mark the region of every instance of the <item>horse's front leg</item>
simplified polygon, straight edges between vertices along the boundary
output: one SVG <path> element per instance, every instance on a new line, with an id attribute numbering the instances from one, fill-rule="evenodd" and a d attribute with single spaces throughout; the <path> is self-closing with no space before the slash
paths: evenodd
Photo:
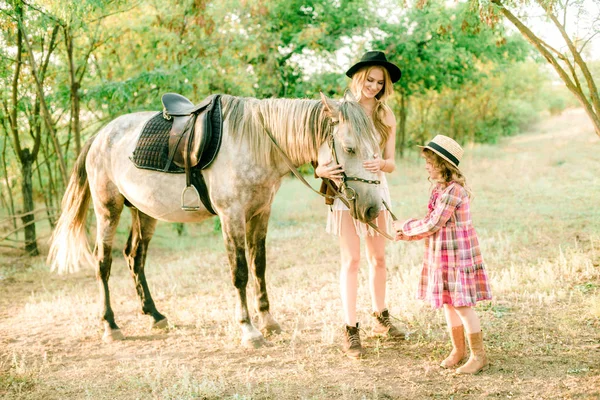
<path id="1" fill-rule="evenodd" d="M 266 246 L 265 246 L 270 210 L 254 216 L 248 223 L 246 235 L 251 269 L 254 275 L 254 279 L 256 299 L 256 307 L 259 313 L 259 329 L 266 335 L 273 333 L 281 333 L 280 325 L 276 321 L 270 314 L 270 306 L 267 292 L 265 276 L 266 266 Z"/>
<path id="2" fill-rule="evenodd" d="M 231 269 L 232 281 L 238 292 L 238 298 L 236 310 L 236 316 L 241 327 L 242 331 L 242 345 L 246 347 L 257 348 L 268 344 L 261 333 L 252 324 L 247 305 L 246 290 L 248 279 L 248 267 L 245 252 L 245 218 L 242 214 L 238 216 L 224 215 L 221 217 L 222 229 L 227 252 Z"/>

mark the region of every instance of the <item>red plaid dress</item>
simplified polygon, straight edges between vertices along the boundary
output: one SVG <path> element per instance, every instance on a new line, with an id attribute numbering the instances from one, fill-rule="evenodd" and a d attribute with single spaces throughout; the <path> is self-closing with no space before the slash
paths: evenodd
<path id="1" fill-rule="evenodd" d="M 439 186 L 433 189 L 428 206 L 428 215 L 421 220 L 411 219 L 404 222 L 402 230 L 409 240 L 425 239 L 425 250 L 417 297 L 428 302 L 435 308 L 440 308 L 445 303 L 456 307 L 475 306 L 477 301 L 488 300 L 492 297 L 477 237 L 471 219 L 468 194 L 460 184 L 452 182 L 445 188 Z"/>

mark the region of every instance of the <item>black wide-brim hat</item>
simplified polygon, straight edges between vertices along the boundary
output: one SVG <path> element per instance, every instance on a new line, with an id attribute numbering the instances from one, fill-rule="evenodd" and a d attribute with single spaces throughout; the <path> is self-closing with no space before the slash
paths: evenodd
<path id="1" fill-rule="evenodd" d="M 392 83 L 397 82 L 401 77 L 401 71 L 399 67 L 392 63 L 388 61 L 384 53 L 380 51 L 368 51 L 362 56 L 361 60 L 352 66 L 345 74 L 350 78 L 360 69 L 363 67 L 377 65 L 386 68 L 390 75 Z"/>

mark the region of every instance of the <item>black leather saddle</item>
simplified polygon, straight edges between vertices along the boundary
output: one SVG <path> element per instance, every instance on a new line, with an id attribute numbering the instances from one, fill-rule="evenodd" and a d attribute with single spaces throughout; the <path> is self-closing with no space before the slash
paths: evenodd
<path id="1" fill-rule="evenodd" d="M 222 126 L 220 95 L 211 95 L 196 106 L 185 97 L 175 93 L 167 93 L 162 96 L 163 110 L 163 119 L 172 120 L 173 124 L 169 136 L 169 159 L 178 166 L 186 169 L 186 173 L 191 168 L 205 169 L 214 160 L 220 146 Z"/>
<path id="2" fill-rule="evenodd" d="M 142 130 L 131 160 L 140 168 L 157 170 L 174 173 L 186 173 L 186 185 L 181 195 L 181 208 L 187 211 L 196 211 L 201 207 L 198 201 L 196 205 L 185 204 L 185 195 L 188 190 L 195 192 L 198 198 L 211 213 L 216 214 L 213 209 L 208 196 L 208 191 L 201 170 L 208 167 L 214 160 L 220 148 L 222 136 L 222 119 L 220 95 L 211 95 L 196 106 L 185 97 L 175 93 L 167 93 L 162 96 L 163 110 L 161 114 L 157 114 L 148 121 Z"/>

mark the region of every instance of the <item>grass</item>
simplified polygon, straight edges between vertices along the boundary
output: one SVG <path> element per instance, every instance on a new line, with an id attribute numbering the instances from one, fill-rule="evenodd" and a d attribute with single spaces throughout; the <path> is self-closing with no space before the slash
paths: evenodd
<path id="1" fill-rule="evenodd" d="M 388 245 L 388 305 L 399 326 L 411 334 L 404 344 L 362 337 L 368 354 L 359 362 L 344 358 L 340 351 L 341 308 L 338 291 L 338 253 L 336 240 L 324 232 L 326 208 L 320 199 L 294 179 L 286 179 L 275 200 L 268 236 L 268 287 L 273 313 L 285 332 L 269 339 L 275 346 L 251 351 L 240 348 L 241 334 L 234 317 L 235 297 L 221 235 L 214 230 L 214 220 L 186 227 L 186 234 L 178 238 L 172 225 L 160 224 L 150 248 L 146 272 L 157 308 L 170 319 L 168 332 L 150 331 L 150 318 L 141 314 L 134 286 L 120 253 L 127 236 L 129 217 L 124 213 L 115 242 L 114 261 L 110 283 L 113 309 L 127 340 L 109 345 L 102 344 L 97 285 L 90 269 L 68 276 L 51 275 L 41 259 L 15 261 L 6 257 L 0 269 L 0 398 L 153 399 L 360 399 L 425 398 L 454 399 L 503 398 L 600 398 L 600 209 L 596 206 L 600 193 L 600 165 L 597 161 L 598 139 L 583 113 L 578 110 L 545 121 L 526 134 L 504 140 L 496 146 L 478 145 L 467 147 L 463 168 L 475 195 L 472 209 L 495 300 L 477 305 L 492 366 L 487 372 L 471 377 L 457 376 L 436 366 L 450 348 L 441 313 L 414 299 L 423 243 L 394 243 Z M 394 212 L 401 218 L 423 215 L 429 189 L 421 162 L 412 156 L 398 163 L 398 170 L 390 178 Z M 358 308 L 360 321 L 367 333 L 371 326 L 367 267 L 360 271 Z"/>

